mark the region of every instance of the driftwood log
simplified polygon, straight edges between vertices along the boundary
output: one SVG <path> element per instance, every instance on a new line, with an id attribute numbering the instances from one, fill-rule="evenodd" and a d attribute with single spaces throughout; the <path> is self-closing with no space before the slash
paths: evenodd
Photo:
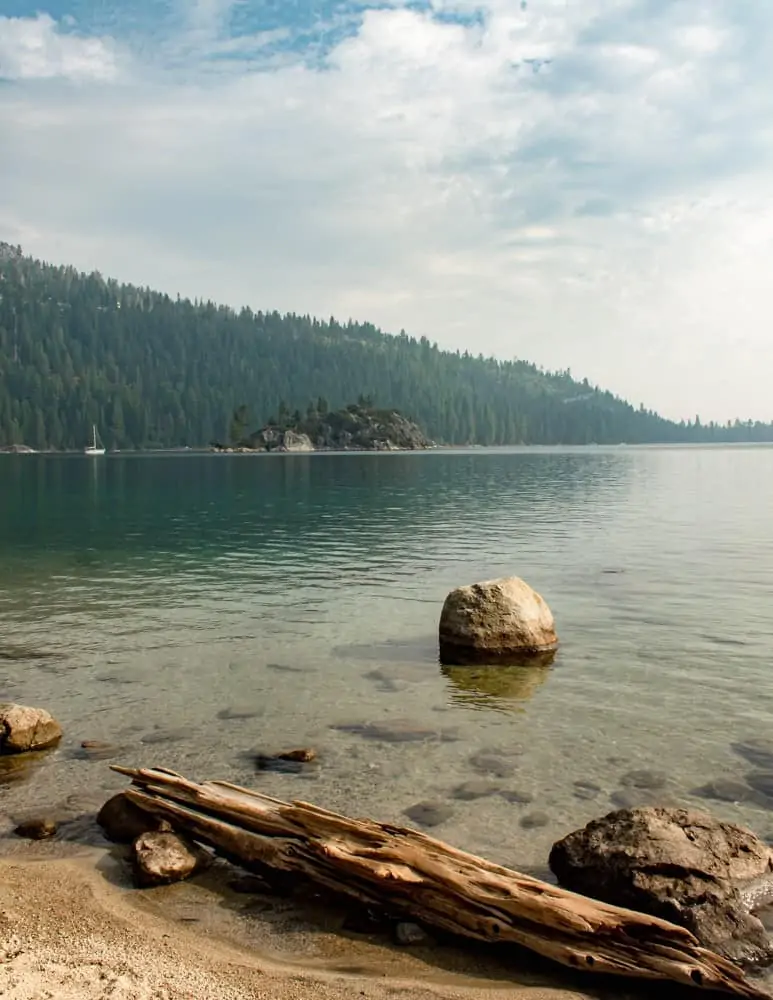
<path id="1" fill-rule="evenodd" d="M 679 983 L 760 1000 L 771 995 L 749 980 L 736 965 L 704 948 L 688 930 L 658 918 L 599 902 L 476 857 L 417 831 L 364 819 L 351 819 L 304 802 L 287 802 L 222 781 L 195 783 L 165 769 L 133 769 L 113 767 L 133 781 L 126 795 L 140 808 L 167 821 L 225 857 L 255 871 L 271 871 L 302 876 L 334 892 L 366 904 L 409 916 L 427 925 L 479 941 L 518 945 L 574 969 Z"/>

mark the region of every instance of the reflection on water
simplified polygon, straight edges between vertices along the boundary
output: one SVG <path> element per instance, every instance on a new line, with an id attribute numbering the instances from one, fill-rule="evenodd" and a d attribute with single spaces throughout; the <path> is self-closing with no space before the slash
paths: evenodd
<path id="1" fill-rule="evenodd" d="M 506 711 L 523 711 L 523 703 L 529 701 L 546 681 L 550 672 L 550 666 L 537 662 L 527 665 L 503 666 L 442 666 L 442 673 L 448 680 L 451 688 L 450 697 L 451 703 L 473 708 L 492 709 Z"/>
<path id="2" fill-rule="evenodd" d="M 119 748 L 126 765 L 165 765 L 199 779 L 220 777 L 342 810 L 401 823 L 421 802 L 443 803 L 438 836 L 510 864 L 543 865 L 553 839 L 609 809 L 631 769 L 666 771 L 669 798 L 706 806 L 689 791 L 722 780 L 743 781 L 749 765 L 730 747 L 767 736 L 773 722 L 773 690 L 769 683 L 773 625 L 769 594 L 773 591 L 773 451 L 764 448 L 516 450 L 379 455 L 201 456 L 109 456 L 97 462 L 80 457 L 0 456 L 0 696 L 48 707 L 66 727 L 62 746 L 39 762 L 31 781 L 0 786 L 0 812 L 20 811 L 32 789 L 40 806 L 77 792 L 102 795 L 123 784 L 97 755 L 77 753 L 81 740 L 104 741 Z M 436 627 L 445 595 L 457 585 L 512 574 L 520 575 L 545 596 L 555 614 L 561 644 L 553 667 L 440 667 Z M 256 770 L 254 754 L 315 747 L 318 765 L 295 774 Z M 719 813 L 770 834 L 773 816 L 756 800 L 709 803 Z M 454 790 L 480 778 L 480 760 L 490 765 L 502 792 L 474 801 L 455 797 Z M 520 825 L 528 808 L 548 817 L 544 826 Z"/>

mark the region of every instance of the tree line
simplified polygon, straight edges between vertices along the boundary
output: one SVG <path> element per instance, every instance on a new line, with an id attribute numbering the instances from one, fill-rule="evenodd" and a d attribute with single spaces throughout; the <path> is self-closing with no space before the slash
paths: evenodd
<path id="1" fill-rule="evenodd" d="M 81 449 L 95 423 L 108 447 L 118 449 L 197 446 L 232 437 L 234 412 L 243 403 L 258 422 L 306 414 L 311 407 L 340 408 L 350 400 L 366 397 L 382 408 L 394 408 L 415 421 L 438 443 L 481 445 L 773 441 L 773 425 L 741 421 L 725 424 L 669 421 L 642 406 L 637 407 L 565 371 L 549 372 L 523 360 L 504 361 L 441 349 L 425 337 L 384 334 L 372 324 L 230 308 L 207 302 L 179 298 L 31 259 L 18 248 L 0 242 L 0 445 L 23 443 L 37 449 Z"/>

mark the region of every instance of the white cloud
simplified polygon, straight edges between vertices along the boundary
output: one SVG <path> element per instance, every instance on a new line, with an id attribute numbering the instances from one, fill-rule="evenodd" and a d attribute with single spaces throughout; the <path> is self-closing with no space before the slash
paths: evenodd
<path id="1" fill-rule="evenodd" d="M 113 45 L 105 39 L 82 37 L 64 32 L 49 15 L 40 14 L 35 17 L 24 18 L 0 16 L 0 80 L 35 80 L 61 78 L 76 81 L 111 81 L 117 76 L 117 66 Z"/>
<path id="2" fill-rule="evenodd" d="M 526 357 L 585 376 L 676 415 L 773 417 L 766 281 L 773 264 L 772 230 L 773 96 L 760 83 L 773 37 L 773 14 L 748 2 L 672 4 L 661 0 L 594 0 L 568 5 L 562 0 L 485 0 L 483 18 L 447 21 L 450 11 L 472 15 L 474 5 L 438 3 L 424 13 L 397 4 L 364 11 L 355 31 L 337 40 L 321 68 L 287 47 L 292 27 L 228 37 L 232 3 L 201 0 L 185 9 L 186 26 L 151 58 L 140 47 L 63 32 L 50 18 L 21 19 L 13 39 L 0 18 L 0 66 L 15 66 L 16 85 L 0 92 L 0 134 L 12 155 L 0 155 L 0 233 L 34 252 L 168 289 L 264 307 L 362 318 L 434 337 L 448 346 Z M 49 55 L 33 63 L 20 40 L 38 32 Z M 73 71 L 93 50 L 113 77 Z M 54 76 L 80 80 L 77 92 L 55 85 Z"/>

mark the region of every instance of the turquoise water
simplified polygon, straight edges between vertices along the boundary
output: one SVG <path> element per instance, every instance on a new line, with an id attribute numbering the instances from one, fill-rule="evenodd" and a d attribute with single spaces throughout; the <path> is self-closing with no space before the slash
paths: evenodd
<path id="1" fill-rule="evenodd" d="M 84 738 L 117 743 L 116 762 L 173 767 L 193 778 L 225 778 L 345 811 L 400 822 L 416 803 L 434 803 L 437 836 L 506 863 L 540 869 L 555 838 L 611 809 L 621 795 L 697 804 L 770 835 L 773 815 L 758 796 L 741 803 L 713 802 L 691 794 L 696 787 L 719 777 L 741 780 L 753 768 L 731 748 L 734 742 L 773 735 L 773 448 L 518 450 L 362 455 L 222 456 L 0 456 L 0 697 L 48 707 L 66 727 L 66 740 L 26 781 L 0 785 L 0 813 L 58 803 L 70 795 L 122 787 L 103 760 L 86 760 L 77 748 Z M 521 575 L 544 595 L 556 617 L 562 647 L 551 670 L 443 670 L 437 661 L 436 628 L 443 599 L 452 586 L 505 574 Z M 251 753 L 315 746 L 319 761 L 301 773 L 257 772 Z M 632 780 L 630 771 L 663 772 Z"/>

